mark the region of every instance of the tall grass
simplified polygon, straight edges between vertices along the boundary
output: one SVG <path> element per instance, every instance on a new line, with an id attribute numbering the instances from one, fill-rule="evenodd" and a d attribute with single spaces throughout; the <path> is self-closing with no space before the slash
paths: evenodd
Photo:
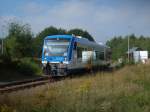
<path id="1" fill-rule="evenodd" d="M 127 66 L 115 72 L 109 73 L 100 72 L 93 76 L 89 76 L 89 75 L 78 78 L 69 79 L 69 78 L 62 81 L 56 82 L 52 84 L 48 84 L 28 90 L 25 90 L 3 95 L 0 96 L 0 111 L 5 112 L 149 112 L 150 110 L 150 65 L 134 65 L 130 66 Z"/>

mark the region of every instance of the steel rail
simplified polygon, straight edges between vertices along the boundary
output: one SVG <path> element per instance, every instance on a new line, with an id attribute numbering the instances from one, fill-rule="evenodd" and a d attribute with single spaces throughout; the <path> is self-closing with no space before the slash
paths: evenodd
<path id="1" fill-rule="evenodd" d="M 7 93 L 20 90 L 28 88 L 34 87 L 48 83 L 56 81 L 57 80 L 50 78 L 52 77 L 39 77 L 41 78 L 32 79 L 28 80 L 18 81 L 10 83 L 0 85 L 0 94 Z"/>

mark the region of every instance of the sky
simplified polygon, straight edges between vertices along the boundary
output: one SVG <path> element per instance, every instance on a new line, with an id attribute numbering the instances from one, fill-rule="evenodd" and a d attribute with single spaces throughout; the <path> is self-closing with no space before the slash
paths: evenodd
<path id="1" fill-rule="evenodd" d="M 3 37 L 6 33 L 6 23 L 13 21 L 19 21 L 23 23 L 27 23 L 31 25 L 32 30 L 35 35 L 37 34 L 45 28 L 50 26 L 54 26 L 58 28 L 63 28 L 68 30 L 75 28 L 80 28 L 86 30 L 94 37 L 97 42 L 101 42 L 105 43 L 108 39 L 109 40 L 115 36 L 120 36 L 120 35 L 124 36 L 133 33 L 138 36 L 142 35 L 146 36 L 150 36 L 150 0 L 0 0 L 0 37 Z"/>

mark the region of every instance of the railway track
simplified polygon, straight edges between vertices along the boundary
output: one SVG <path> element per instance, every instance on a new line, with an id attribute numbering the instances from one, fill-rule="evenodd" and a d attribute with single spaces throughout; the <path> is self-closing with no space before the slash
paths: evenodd
<path id="1" fill-rule="evenodd" d="M 24 89 L 33 87 L 41 85 L 52 82 L 56 81 L 57 80 L 50 78 L 52 77 L 44 76 L 46 77 L 42 77 L 34 79 L 19 81 L 13 82 L 5 84 L 1 84 L 0 87 L 0 92 L 1 94 L 6 93 L 12 92 L 15 91 Z"/>
<path id="2" fill-rule="evenodd" d="M 13 92 L 14 91 L 21 90 L 37 86 L 42 85 L 48 83 L 50 83 L 58 81 L 62 79 L 63 79 L 63 77 L 59 78 L 61 77 L 57 78 L 59 77 L 55 78 L 53 78 L 49 76 L 46 76 L 38 78 L 28 80 L 18 81 L 8 83 L 4 84 L 0 84 L 0 94 Z M 72 78 L 78 76 L 80 75 L 70 75 L 69 78 Z M 109 71 L 110 71 L 114 70 L 112 68 L 110 69 L 109 67 Z"/>

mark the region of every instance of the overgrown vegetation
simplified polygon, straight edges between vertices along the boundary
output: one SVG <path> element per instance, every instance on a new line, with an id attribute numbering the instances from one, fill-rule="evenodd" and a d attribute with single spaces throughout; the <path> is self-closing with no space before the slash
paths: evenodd
<path id="1" fill-rule="evenodd" d="M 0 83 L 8 82 L 19 80 L 31 79 L 32 78 L 39 77 L 42 73 L 41 68 L 38 63 L 31 58 L 24 58 L 15 60 L 11 60 L 5 57 L 6 58 L 2 58 L 4 59 L 0 61 Z"/>
<path id="2" fill-rule="evenodd" d="M 0 111 L 5 112 L 43 112 L 149 112 L 150 110 L 150 65 L 135 65 L 133 66 L 127 66 L 123 68 L 118 71 L 110 73 L 99 73 L 95 75 L 89 75 L 78 78 L 70 79 L 66 79 L 62 81 L 57 82 L 28 90 L 21 91 L 3 95 L 0 96 Z"/>
<path id="3" fill-rule="evenodd" d="M 12 59 L 16 58 L 19 59 L 23 57 L 30 57 L 34 56 L 32 54 L 33 49 L 32 46 L 33 40 L 33 36 L 31 32 L 30 26 L 28 24 L 24 25 L 17 23 L 10 23 L 8 27 L 8 36 L 5 38 L 4 43 L 4 55 L 6 55 L 8 56 Z"/>
<path id="4" fill-rule="evenodd" d="M 37 63 L 35 63 L 33 59 L 29 58 L 22 58 L 17 64 L 17 68 L 20 73 L 24 75 L 38 75 L 42 74 L 42 71 L 40 67 Z"/>

